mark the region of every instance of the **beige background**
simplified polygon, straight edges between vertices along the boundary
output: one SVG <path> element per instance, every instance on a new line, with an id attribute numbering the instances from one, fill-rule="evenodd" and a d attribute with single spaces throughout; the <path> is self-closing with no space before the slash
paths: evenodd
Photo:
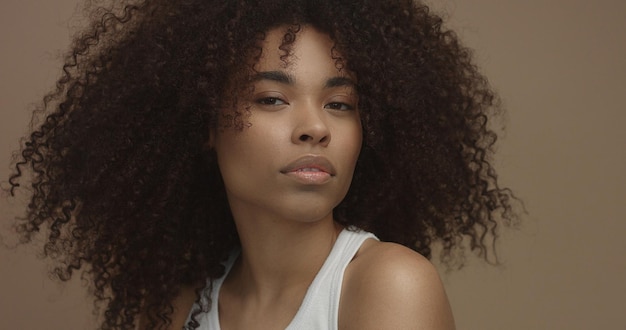
<path id="1" fill-rule="evenodd" d="M 470 1 L 432 1 L 434 9 L 446 12 L 450 19 L 449 26 L 456 28 L 469 46 L 476 49 L 477 60 L 503 98 L 508 114 L 505 122 L 507 130 L 500 140 L 498 162 L 502 183 L 512 187 L 525 200 L 529 213 L 521 229 L 506 231 L 499 247 L 504 266 L 496 268 L 470 258 L 462 271 L 443 274 L 459 329 L 626 329 L 626 245 L 621 238 L 626 232 L 626 23 L 626 2 L 606 0 L 547 1 L 543 0 L 517 1 L 478 0 Z M 0 178 L 7 178 L 10 152 L 18 147 L 18 137 L 27 130 L 28 111 L 52 85 L 59 71 L 59 53 L 65 49 L 77 20 L 74 15 L 78 0 L 1 0 L 0 8 Z M 35 258 L 33 248 L 27 247 L 14 252 L 0 250 L 0 329 L 94 329 L 90 313 L 91 304 L 78 279 L 65 287 L 47 279 L 45 264 Z M 2 230 L 7 226 L 6 218 L 16 209 L 2 200 Z"/>

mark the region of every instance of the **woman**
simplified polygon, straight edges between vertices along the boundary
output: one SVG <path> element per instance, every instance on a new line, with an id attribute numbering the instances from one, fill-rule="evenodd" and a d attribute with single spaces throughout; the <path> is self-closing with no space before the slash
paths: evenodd
<path id="1" fill-rule="evenodd" d="M 65 280 L 82 267 L 91 275 L 96 300 L 107 304 L 102 328 L 299 329 L 451 329 L 455 325 L 438 275 L 428 260 L 433 242 L 441 242 L 445 261 L 461 248 L 460 238 L 469 237 L 469 247 L 485 257 L 498 219 L 511 219 L 508 191 L 499 188 L 488 159 L 496 136 L 485 127 L 489 111 L 494 105 L 494 96 L 453 33 L 442 29 L 440 18 L 430 14 L 427 7 L 408 1 L 213 1 L 189 0 L 128 3 L 121 13 L 101 11 L 89 30 L 75 41 L 56 91 L 45 98 L 46 118 L 26 142 L 11 181 L 13 191 L 19 187 L 23 170 L 31 170 L 33 191 L 28 216 L 17 228 L 27 241 L 42 227 L 48 228 L 45 253 L 59 261 L 56 273 Z"/>

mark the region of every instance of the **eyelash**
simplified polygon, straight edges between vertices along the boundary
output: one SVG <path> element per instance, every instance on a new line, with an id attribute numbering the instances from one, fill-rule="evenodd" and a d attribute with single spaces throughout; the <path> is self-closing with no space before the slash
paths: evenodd
<path id="1" fill-rule="evenodd" d="M 264 97 L 256 100 L 256 103 L 263 105 L 279 105 L 288 104 L 288 103 L 281 99 L 277 97 Z M 276 101 L 282 102 L 282 104 L 276 104 Z"/>
<path id="2" fill-rule="evenodd" d="M 288 105 L 289 103 L 277 97 L 264 97 L 256 100 L 255 102 L 261 105 L 273 106 L 284 105 Z M 341 102 L 330 102 L 324 106 L 324 108 L 333 110 L 342 111 L 349 111 L 354 110 L 355 107 L 349 104 Z M 281 102 L 278 105 L 277 102 Z"/>
<path id="3" fill-rule="evenodd" d="M 340 102 L 332 102 L 324 106 L 324 108 L 342 111 L 347 111 L 354 110 L 354 106 L 351 105 L 346 103 Z M 335 107 L 338 106 L 339 106 L 339 108 Z"/>

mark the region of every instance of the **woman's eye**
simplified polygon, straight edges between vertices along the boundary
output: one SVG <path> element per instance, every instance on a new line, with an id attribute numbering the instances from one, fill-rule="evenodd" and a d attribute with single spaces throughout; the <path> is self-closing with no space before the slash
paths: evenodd
<path id="1" fill-rule="evenodd" d="M 287 103 L 279 98 L 273 97 L 265 97 L 257 100 L 256 102 L 263 105 L 280 105 L 287 104 Z"/>
<path id="2" fill-rule="evenodd" d="M 343 111 L 353 110 L 354 108 L 353 106 L 345 103 L 339 102 L 333 102 L 326 105 L 325 104 L 325 108 L 329 109 L 338 110 L 345 110 Z"/>

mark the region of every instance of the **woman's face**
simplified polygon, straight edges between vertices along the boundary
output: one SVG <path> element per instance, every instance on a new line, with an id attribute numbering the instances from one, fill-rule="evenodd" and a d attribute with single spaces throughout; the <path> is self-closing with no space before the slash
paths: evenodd
<path id="1" fill-rule="evenodd" d="M 284 29 L 270 30 L 263 44 L 263 53 L 257 64 L 252 93 L 239 101 L 239 110 L 245 113 L 249 105 L 249 116 L 244 116 L 250 125 L 242 130 L 227 128 L 218 129 L 212 136 L 211 144 L 215 149 L 230 205 L 236 219 L 242 216 L 258 217 L 264 215 L 280 220 L 290 220 L 309 222 L 331 218 L 333 208 L 338 205 L 347 193 L 361 147 L 362 135 L 354 77 L 344 70 L 338 70 L 331 56 L 332 39 L 308 26 L 304 26 L 297 36 L 292 55 L 288 57 L 287 64 L 280 58 L 283 53 L 279 48 L 284 34 Z"/>

